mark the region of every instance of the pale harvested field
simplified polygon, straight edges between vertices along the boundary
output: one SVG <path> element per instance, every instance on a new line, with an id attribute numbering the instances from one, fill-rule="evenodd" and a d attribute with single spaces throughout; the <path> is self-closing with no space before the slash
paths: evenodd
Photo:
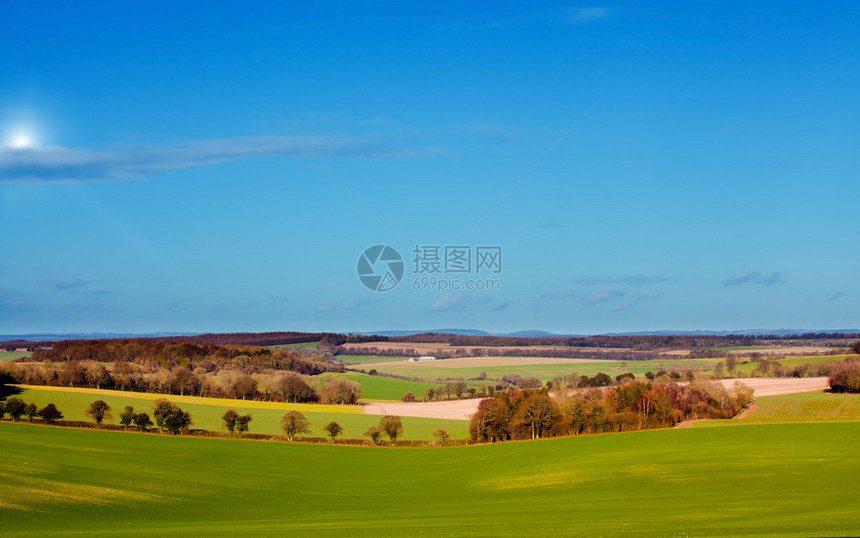
<path id="1" fill-rule="evenodd" d="M 476 410 L 481 400 L 480 398 L 471 399 L 431 402 L 401 403 L 370 403 L 364 406 L 365 414 L 380 415 L 393 415 L 409 417 L 440 418 L 459 420 L 469 420 Z"/>
<path id="2" fill-rule="evenodd" d="M 752 353 L 757 353 L 761 355 L 808 355 L 828 352 L 833 348 L 828 347 L 814 346 L 799 346 L 795 347 L 773 347 L 751 350 L 735 350 L 729 351 L 730 354 L 735 355 L 748 356 Z"/>
<path id="3" fill-rule="evenodd" d="M 375 415 L 394 415 L 410 417 L 467 420 L 473 415 L 482 399 L 472 399 L 432 402 L 400 403 L 370 403 L 364 406 L 364 413 Z M 719 381 L 728 388 L 732 388 L 734 382 L 739 381 L 754 389 L 756 397 L 772 396 L 825 390 L 829 386 L 825 376 L 815 378 L 747 378 L 727 379 Z"/>
<path id="4" fill-rule="evenodd" d="M 816 377 L 814 378 L 748 378 L 724 379 L 719 381 L 727 388 L 731 388 L 737 380 L 755 390 L 755 397 L 773 396 L 799 393 L 821 391 L 825 390 L 829 388 L 828 377 Z"/>
<path id="5" fill-rule="evenodd" d="M 828 347 L 814 346 L 793 346 L 789 347 L 777 346 L 758 349 L 740 349 L 728 351 L 726 353 L 737 356 L 748 356 L 753 353 L 765 356 L 768 355 L 812 355 L 829 352 L 832 348 Z M 661 352 L 662 355 L 683 356 L 687 356 L 691 350 L 683 349 L 681 350 L 674 350 Z"/>
<path id="6" fill-rule="evenodd" d="M 362 364 L 362 368 L 384 368 L 388 371 L 395 371 L 399 365 L 411 367 L 419 366 L 427 370 L 447 368 L 476 368 L 515 365 L 528 365 L 601 363 L 594 359 L 576 359 L 541 357 L 517 357 L 490 356 L 486 357 L 473 357 L 435 360 L 436 361 L 409 361 L 369 363 Z"/>

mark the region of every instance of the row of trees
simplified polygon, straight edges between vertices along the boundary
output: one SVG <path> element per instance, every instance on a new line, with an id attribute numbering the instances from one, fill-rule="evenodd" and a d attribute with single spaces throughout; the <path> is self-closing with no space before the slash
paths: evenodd
<path id="1" fill-rule="evenodd" d="M 252 375 L 233 369 L 219 369 L 209 372 L 203 365 L 191 370 L 182 366 L 148 372 L 136 364 L 124 361 L 117 361 L 107 366 L 98 362 L 71 360 L 59 363 L 6 364 L 3 371 L 13 382 L 31 385 L 64 386 L 169 394 L 287 402 L 317 402 L 339 404 L 355 404 L 361 397 L 360 384 L 338 376 L 329 376 L 320 384 L 308 382 L 307 378 L 297 372 L 274 370 Z"/>
<path id="2" fill-rule="evenodd" d="M 192 371 L 198 367 L 210 373 L 224 367 L 250 374 L 260 373 L 266 370 L 279 370 L 292 371 L 307 375 L 315 375 L 336 369 L 330 359 L 320 355 L 306 355 L 298 351 L 257 346 L 223 345 L 187 341 L 173 342 L 163 342 L 145 339 L 118 339 L 114 340 L 68 341 L 55 342 L 49 348 L 33 350 L 32 361 L 57 363 L 71 361 L 91 361 L 99 363 L 124 362 L 137 364 L 146 371 L 154 372 L 160 369 L 171 370 L 180 366 Z"/>
<path id="3" fill-rule="evenodd" d="M 192 423 L 191 415 L 166 399 L 159 399 L 154 402 L 152 415 L 155 423 L 147 412 L 135 412 L 134 406 L 126 406 L 119 416 L 119 424 L 125 428 L 134 427 L 141 431 L 147 431 L 153 426 L 172 434 L 187 433 Z M 53 424 L 65 417 L 51 402 L 39 410 L 34 403 L 27 403 L 16 397 L 10 397 L 4 402 L 0 402 L 0 420 L 7 414 L 17 422 L 24 415 L 30 421 L 37 417 L 43 419 L 46 423 Z M 381 418 L 379 424 L 368 429 L 365 434 L 375 446 L 380 444 L 383 436 L 387 436 L 392 446 L 403 433 L 402 421 L 399 416 L 386 415 Z M 281 427 L 288 441 L 292 442 L 299 434 L 311 434 L 310 421 L 300 411 L 289 411 L 281 419 Z M 232 435 L 241 436 L 249 430 L 249 426 L 253 418 L 251 414 L 240 415 L 235 409 L 228 409 L 221 417 L 225 429 Z M 100 428 L 104 421 L 112 419 L 111 406 L 103 400 L 99 399 L 89 404 L 85 412 Z M 323 431 L 334 441 L 343 433 L 343 427 L 334 420 L 324 426 Z M 438 430 L 435 434 L 441 444 L 445 445 L 451 439 L 446 430 Z"/>
<path id="4" fill-rule="evenodd" d="M 402 436 L 404 428 L 400 417 L 392 415 L 385 415 L 380 420 L 379 424 L 368 428 L 365 434 L 373 445 L 379 445 L 382 441 L 383 436 L 387 436 L 391 445 L 396 444 L 398 438 Z M 297 411 L 290 411 L 281 418 L 281 427 L 288 441 L 292 442 L 299 434 L 307 434 L 311 433 L 310 421 L 301 413 Z M 323 431 L 334 441 L 344 430 L 337 422 L 333 421 L 324 426 Z M 445 430 L 437 430 L 435 434 L 442 444 L 447 444 L 450 438 Z"/>
<path id="5" fill-rule="evenodd" d="M 470 422 L 470 437 L 475 442 L 487 442 L 589 433 L 626 431 L 671 426 L 685 420 L 701 418 L 730 418 L 752 402 L 753 390 L 739 383 L 730 392 L 717 383 L 699 379 L 684 385 L 673 383 L 655 383 L 635 381 L 610 388 L 555 392 L 551 397 L 547 389 L 497 392 L 494 398 L 483 400 Z"/>
<path id="6" fill-rule="evenodd" d="M 53 403 L 49 403 L 43 407 L 39 409 L 34 402 L 26 403 L 18 397 L 10 397 L 4 402 L 0 402 L 0 419 L 4 418 L 7 413 L 12 420 L 16 421 L 20 420 L 22 416 L 26 416 L 29 422 L 36 418 L 40 418 L 45 422 L 51 424 L 55 423 L 65 417 L 63 413 L 59 411 Z"/>
<path id="7" fill-rule="evenodd" d="M 602 351 L 587 350 L 580 347 L 536 347 L 466 348 L 459 347 L 434 349 L 431 354 L 438 359 L 477 357 L 490 355 L 495 356 L 524 357 L 583 358 L 618 361 L 623 360 L 642 360 L 655 359 L 661 356 L 659 352 L 653 351 L 637 351 L 626 349 L 609 349 Z M 394 347 L 390 346 L 380 347 L 372 346 L 368 347 L 343 345 L 336 348 L 335 355 L 412 356 L 427 354 L 427 349 L 407 347 Z"/>

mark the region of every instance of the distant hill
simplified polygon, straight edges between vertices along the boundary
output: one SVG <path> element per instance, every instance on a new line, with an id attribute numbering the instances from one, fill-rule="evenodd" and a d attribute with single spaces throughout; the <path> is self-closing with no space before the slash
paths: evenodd
<path id="1" fill-rule="evenodd" d="M 860 329 L 754 329 L 747 329 L 726 331 L 698 330 L 693 331 L 683 330 L 639 331 L 629 332 L 616 332 L 593 334 L 556 333 L 540 330 L 527 330 L 508 333 L 492 333 L 484 331 L 471 329 L 438 329 L 434 330 L 402 330 L 384 331 L 362 334 L 394 337 L 433 333 L 467 336 L 531 337 L 573 337 L 596 336 L 645 336 L 649 335 L 662 336 L 666 335 L 689 336 L 725 336 L 730 335 L 753 336 L 783 336 L 807 334 L 823 334 L 860 333 Z"/>
<path id="2" fill-rule="evenodd" d="M 50 341 L 73 340 L 111 339 L 126 338 L 152 338 L 182 336 L 193 336 L 201 333 L 181 332 L 158 332 L 156 333 L 39 333 L 12 335 L 4 334 L 0 334 L 0 341 L 26 340 L 27 341 Z"/>

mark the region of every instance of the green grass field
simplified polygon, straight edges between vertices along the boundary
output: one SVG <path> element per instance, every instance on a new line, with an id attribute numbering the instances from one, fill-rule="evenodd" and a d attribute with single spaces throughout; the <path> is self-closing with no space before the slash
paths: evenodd
<path id="1" fill-rule="evenodd" d="M 361 439 L 368 427 L 379 423 L 380 416 L 362 414 L 363 410 L 357 406 L 333 406 L 302 404 L 282 404 L 270 402 L 246 402 L 239 400 L 223 400 L 208 398 L 182 397 L 114 391 L 94 391 L 86 389 L 75 389 L 75 391 L 28 388 L 16 394 L 6 393 L 18 397 L 27 402 L 31 401 L 42 407 L 51 401 L 64 413 L 66 420 L 92 420 L 84 414 L 89 403 L 97 399 L 103 399 L 112 407 L 113 423 L 118 423 L 119 415 L 127 404 L 133 406 L 137 412 L 145 411 L 152 415 L 153 398 L 162 397 L 174 402 L 192 415 L 193 428 L 223 432 L 221 417 L 227 409 L 233 408 L 242 414 L 251 413 L 254 417 L 250 425 L 250 433 L 281 434 L 279 419 L 290 409 L 300 410 L 311 423 L 313 437 L 325 437 L 322 428 L 331 421 L 337 421 L 344 429 L 343 438 Z M 440 428 L 445 429 L 456 439 L 468 439 L 468 421 L 403 417 L 404 439 L 419 440 L 434 440 L 432 433 Z"/>
<path id="2" fill-rule="evenodd" d="M 832 420 L 847 420 L 860 421 L 860 396 L 853 394 L 833 394 L 818 392 L 806 393 L 759 398 L 757 407 L 743 420 L 747 422 L 801 420 L 827 421 Z"/>
<path id="3" fill-rule="evenodd" d="M 17 359 L 22 358 L 30 357 L 32 353 L 30 352 L 1 351 L 0 352 L 0 362 L 12 361 Z"/>
<path id="4" fill-rule="evenodd" d="M 429 388 L 436 389 L 440 383 L 410 381 L 387 377 L 348 372 L 343 374 L 322 374 L 311 379 L 318 379 L 320 383 L 326 378 L 332 376 L 343 377 L 359 383 L 363 394 L 362 401 L 401 401 L 403 395 L 407 392 L 413 392 L 417 399 L 421 399 Z M 471 382 L 469 386 L 479 387 L 489 382 Z"/>
<path id="5" fill-rule="evenodd" d="M 272 346 L 273 347 L 285 349 L 297 348 L 316 349 L 318 346 L 319 342 L 304 342 L 306 343 L 288 344 Z"/>
<path id="6" fill-rule="evenodd" d="M 484 371 L 489 378 L 499 379 L 506 375 L 518 374 L 527 377 L 537 377 L 543 381 L 574 373 L 581 375 L 595 376 L 600 371 L 614 377 L 625 372 L 631 372 L 640 376 L 649 371 L 655 372 L 662 368 L 685 365 L 701 368 L 707 368 L 718 361 L 714 359 L 662 359 L 646 361 L 611 361 L 577 362 L 554 364 L 524 364 L 515 357 L 505 357 L 499 361 L 507 364 L 492 366 L 447 368 L 444 361 L 420 362 L 395 362 L 374 364 L 371 366 L 379 371 L 424 380 L 466 379 L 478 377 Z"/>
<path id="7" fill-rule="evenodd" d="M 215 534 L 276 535 L 461 536 L 466 535 L 774 535 L 795 536 L 856 535 L 860 526 L 860 492 L 859 423 L 784 424 L 726 428 L 674 429 L 447 449 L 387 449 L 190 438 L 65 429 L 4 423 L 0 427 L 3 456 L 0 463 L 0 523 L 4 536 L 81 535 L 206 536 Z"/>
<path id="8" fill-rule="evenodd" d="M 358 369 L 365 364 L 371 363 L 390 362 L 398 362 L 406 360 L 406 357 L 371 356 L 351 355 L 337 355 L 336 358 L 348 363 L 354 363 Z"/>
<path id="9" fill-rule="evenodd" d="M 793 367 L 805 363 L 814 364 L 828 362 L 839 362 L 845 359 L 847 355 L 841 355 L 837 356 L 820 356 L 798 357 L 793 357 L 784 359 L 780 359 L 775 362 L 787 367 Z M 757 363 L 751 363 L 741 364 L 736 367 L 737 372 L 741 374 L 749 374 L 756 368 Z M 748 357 L 743 357 L 739 360 L 748 360 Z"/>
<path id="10" fill-rule="evenodd" d="M 436 388 L 439 384 L 433 383 L 408 381 L 399 379 L 357 373 L 329 374 L 312 377 L 321 383 L 325 378 L 333 376 L 346 378 L 359 383 L 362 388 L 362 401 L 401 401 L 403 394 L 412 391 L 415 395 L 420 400 L 429 388 Z"/>

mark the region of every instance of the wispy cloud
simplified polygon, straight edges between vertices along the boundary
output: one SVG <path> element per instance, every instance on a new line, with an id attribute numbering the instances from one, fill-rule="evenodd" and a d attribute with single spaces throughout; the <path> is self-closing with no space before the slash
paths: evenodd
<path id="1" fill-rule="evenodd" d="M 847 296 L 847 295 L 848 294 L 843 291 L 836 291 L 836 292 L 826 300 L 831 301 L 835 301 Z"/>
<path id="2" fill-rule="evenodd" d="M 117 291 L 103 290 L 76 290 L 71 293 L 81 295 L 92 296 L 96 297 L 100 296 L 104 296 L 117 295 L 118 293 Z"/>
<path id="3" fill-rule="evenodd" d="M 525 129 L 513 126 L 490 123 L 472 123 L 468 124 L 455 125 L 449 128 L 452 134 L 468 134 L 477 135 L 487 140 L 496 141 L 521 140 L 527 137 L 528 134 Z"/>
<path id="4" fill-rule="evenodd" d="M 617 310 L 622 311 L 631 309 L 640 303 L 646 301 L 656 300 L 660 297 L 655 294 L 639 294 L 630 298 L 622 304 L 618 306 Z"/>
<path id="5" fill-rule="evenodd" d="M 601 7 L 577 7 L 571 9 L 569 18 L 570 22 L 577 23 L 585 23 L 598 20 L 605 19 L 611 16 L 612 12 L 611 8 Z"/>
<path id="6" fill-rule="evenodd" d="M 451 292 L 442 294 L 438 299 L 431 304 L 430 310 L 435 312 L 455 310 L 464 308 L 468 302 L 468 296 L 464 294 Z"/>
<path id="7" fill-rule="evenodd" d="M 747 284 L 762 286 L 769 286 L 784 283 L 783 273 L 779 272 L 775 272 L 770 274 L 765 274 L 754 272 L 741 276 L 727 279 L 722 281 L 722 286 L 735 286 Z"/>
<path id="8" fill-rule="evenodd" d="M 574 280 L 577 284 L 589 286 L 596 285 L 606 286 L 607 285 L 621 285 L 642 286 L 652 284 L 657 284 L 671 282 L 675 279 L 659 276 L 636 275 L 632 275 L 617 277 L 585 277 Z"/>
<path id="9" fill-rule="evenodd" d="M 240 302 L 228 303 L 219 305 L 214 308 L 212 312 L 219 313 L 234 313 L 244 311 L 256 306 L 256 303 L 253 301 L 242 301 Z"/>
<path id="10" fill-rule="evenodd" d="M 542 295 L 543 299 L 558 300 L 572 298 L 581 296 L 580 294 L 571 288 L 567 288 L 567 289 L 555 292 L 549 292 Z"/>
<path id="11" fill-rule="evenodd" d="M 0 183 L 57 183 L 134 181 L 170 171 L 222 164 L 248 158 L 311 158 L 314 154 L 323 157 L 353 157 L 381 159 L 390 158 L 424 157 L 443 154 L 444 150 L 437 147 L 427 147 L 408 149 L 378 138 L 340 138 L 316 136 L 302 138 L 282 136 L 251 136 L 243 137 L 201 140 L 187 142 L 168 147 L 144 147 L 115 151 L 96 151 L 65 147 L 54 147 L 19 149 L 0 149 Z"/>
<path id="12" fill-rule="evenodd" d="M 616 289 L 608 289 L 594 293 L 582 293 L 573 289 L 569 288 L 561 291 L 547 293 L 543 295 L 544 299 L 556 300 L 571 299 L 578 299 L 583 305 L 595 305 L 611 301 L 622 298 L 626 296 L 626 292 Z"/>
<path id="13" fill-rule="evenodd" d="M 32 306 L 21 293 L 14 290 L 0 288 L 0 315 L 11 314 L 33 310 Z"/>
<path id="14" fill-rule="evenodd" d="M 70 279 L 47 280 L 42 282 L 42 285 L 49 288 L 63 291 L 81 287 L 88 285 L 91 281 L 80 278 L 68 278 Z"/>
<path id="15" fill-rule="evenodd" d="M 321 305 L 318 309 L 319 312 L 337 311 L 353 310 L 378 302 L 378 299 L 361 299 L 359 300 L 353 300 L 337 303 L 328 303 Z"/>
<path id="16" fill-rule="evenodd" d="M 609 290 L 605 290 L 597 293 L 586 295 L 581 297 L 582 302 L 586 304 L 596 304 L 614 300 L 625 296 L 625 293 L 618 290 L 613 289 Z"/>
<path id="17" fill-rule="evenodd" d="M 505 310 L 510 306 L 509 302 L 498 301 L 488 297 L 478 297 L 463 293 L 449 292 L 443 294 L 435 301 L 431 305 L 429 310 L 434 312 L 457 311 L 463 310 L 496 312 Z"/>

